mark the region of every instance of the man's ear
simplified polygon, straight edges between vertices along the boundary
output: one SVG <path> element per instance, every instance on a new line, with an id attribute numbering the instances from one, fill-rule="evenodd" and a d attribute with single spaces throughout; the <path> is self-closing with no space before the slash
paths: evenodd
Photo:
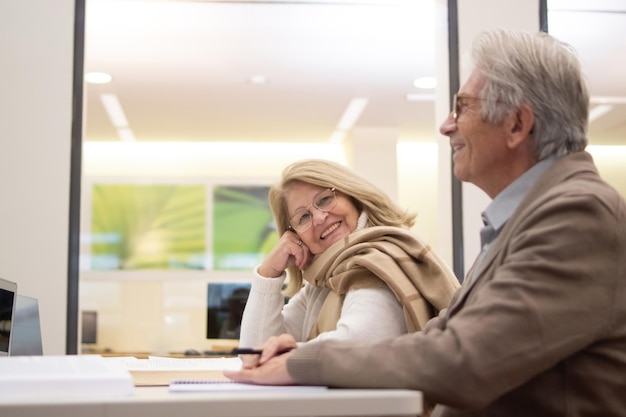
<path id="1" fill-rule="evenodd" d="M 507 145 L 511 148 L 517 147 L 527 139 L 529 139 L 534 127 L 535 121 L 535 116 L 531 107 L 527 104 L 523 104 L 512 117 L 509 124 L 509 138 L 507 141 Z"/>

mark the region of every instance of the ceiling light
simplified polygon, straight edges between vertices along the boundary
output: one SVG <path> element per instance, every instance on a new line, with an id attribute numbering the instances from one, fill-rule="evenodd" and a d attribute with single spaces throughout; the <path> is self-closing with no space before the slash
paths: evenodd
<path id="1" fill-rule="evenodd" d="M 332 144 L 342 144 L 346 136 L 346 132 L 341 130 L 337 130 L 332 133 L 330 138 L 329 138 L 328 142 Z"/>
<path id="2" fill-rule="evenodd" d="M 335 130 L 329 139 L 329 143 L 336 144 L 341 144 L 344 140 L 348 131 L 354 126 L 369 101 L 367 98 L 355 98 L 350 101 L 348 106 L 345 110 Z"/>
<path id="3" fill-rule="evenodd" d="M 117 130 L 119 138 L 123 141 L 135 141 L 135 136 L 128 124 L 127 119 L 119 101 L 115 94 L 101 94 L 100 97 L 104 107 L 112 123 Z"/>
<path id="4" fill-rule="evenodd" d="M 436 88 L 437 84 L 437 79 L 434 77 L 421 77 L 414 80 L 413 84 L 416 88 L 423 89 L 432 89 Z"/>
<path id="5" fill-rule="evenodd" d="M 407 101 L 412 102 L 434 102 L 435 100 L 435 95 L 433 94 L 413 93 L 410 93 L 405 95 L 405 97 Z"/>
<path id="6" fill-rule="evenodd" d="M 337 126 L 339 130 L 347 131 L 351 129 L 354 125 L 360 116 L 362 112 L 368 103 L 368 98 L 356 98 L 351 100 L 348 106 L 344 112 Z"/>
<path id="7" fill-rule="evenodd" d="M 118 135 L 120 139 L 121 140 L 127 142 L 135 141 L 135 137 L 134 134 L 130 128 L 127 127 L 117 128 Z"/>
<path id="8" fill-rule="evenodd" d="M 119 101 L 116 95 L 112 94 L 103 94 L 100 96 L 102 102 L 113 125 L 117 128 L 124 127 L 128 127 L 128 123 L 126 117 Z"/>
<path id="9" fill-rule="evenodd" d="M 589 112 L 589 122 L 592 122 L 598 119 L 612 110 L 614 106 L 609 104 L 599 104 L 591 109 Z"/>
<path id="10" fill-rule="evenodd" d="M 620 96 L 593 96 L 591 97 L 590 98 L 590 103 L 595 104 L 626 104 L 626 97 Z"/>
<path id="11" fill-rule="evenodd" d="M 251 84 L 262 85 L 267 83 L 267 79 L 265 76 L 261 75 L 254 75 L 249 78 L 249 81 Z"/>
<path id="12" fill-rule="evenodd" d="M 84 78 L 86 82 L 94 84 L 106 84 L 111 82 L 112 81 L 112 77 L 110 74 L 102 72 L 91 72 L 85 74 Z"/>

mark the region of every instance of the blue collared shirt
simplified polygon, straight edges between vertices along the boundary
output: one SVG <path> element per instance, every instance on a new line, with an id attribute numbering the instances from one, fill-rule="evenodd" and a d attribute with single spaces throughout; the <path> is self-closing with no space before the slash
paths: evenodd
<path id="1" fill-rule="evenodd" d="M 536 164 L 514 181 L 498 194 L 481 214 L 486 226 L 490 225 L 494 231 L 493 237 L 483 248 L 483 255 L 488 249 L 493 241 L 499 234 L 505 224 L 519 205 L 526 194 L 529 190 L 550 166 L 556 161 L 556 157 L 549 157 Z"/>

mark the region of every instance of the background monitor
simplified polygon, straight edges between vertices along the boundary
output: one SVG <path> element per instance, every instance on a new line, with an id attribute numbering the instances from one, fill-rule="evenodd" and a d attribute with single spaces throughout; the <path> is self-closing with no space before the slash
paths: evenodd
<path id="1" fill-rule="evenodd" d="M 250 283 L 208 283 L 207 299 L 207 339 L 239 339 L 241 319 L 250 290 Z"/>
<path id="2" fill-rule="evenodd" d="M 40 315 L 38 299 L 31 297 L 18 294 L 16 301 L 16 306 L 13 318 L 14 321 L 11 342 L 10 356 L 34 356 L 43 354 Z"/>
<path id="3" fill-rule="evenodd" d="M 82 321 L 81 328 L 81 343 L 85 345 L 95 345 L 97 342 L 97 311 L 82 311 L 81 316 Z"/>
<path id="4" fill-rule="evenodd" d="M 13 324 L 13 315 L 15 310 L 17 287 L 16 283 L 0 278 L 0 356 L 8 356 L 10 352 L 10 346 Z"/>

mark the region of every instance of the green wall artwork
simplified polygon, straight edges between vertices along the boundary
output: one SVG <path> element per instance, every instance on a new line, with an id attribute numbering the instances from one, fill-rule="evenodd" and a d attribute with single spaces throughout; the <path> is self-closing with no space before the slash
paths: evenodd
<path id="1" fill-rule="evenodd" d="M 272 216 L 267 199 L 268 186 L 255 186 L 221 185 L 213 187 L 213 269 L 218 270 L 232 270 L 251 269 L 261 262 L 263 258 L 277 242 L 278 238 Z"/>
<path id="2" fill-rule="evenodd" d="M 92 188 L 91 205 L 91 228 L 89 266 L 93 270 L 250 270 L 255 267 L 278 241 L 272 216 L 267 200 L 268 186 L 212 185 L 203 184 L 186 185 L 174 184 L 94 184 Z M 207 197 L 207 192 L 212 192 L 212 199 Z M 207 241 L 207 236 L 212 236 L 212 241 Z"/>
<path id="3" fill-rule="evenodd" d="M 206 185 L 155 185 L 133 184 L 95 184 L 92 189 L 91 245 L 90 264 L 91 269 L 102 270 L 185 269 L 204 269 L 206 262 Z"/>

